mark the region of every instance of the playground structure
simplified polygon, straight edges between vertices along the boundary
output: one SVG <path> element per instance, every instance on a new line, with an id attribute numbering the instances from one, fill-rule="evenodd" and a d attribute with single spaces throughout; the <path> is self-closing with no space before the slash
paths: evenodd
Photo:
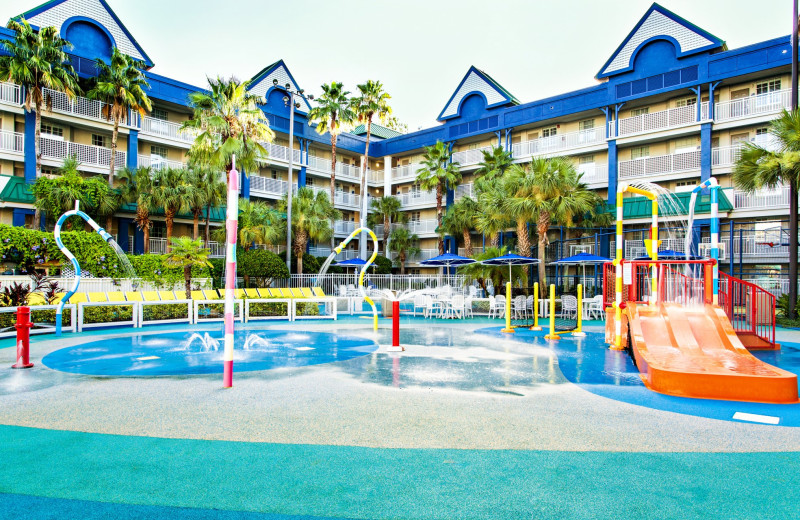
<path id="1" fill-rule="evenodd" d="M 613 349 L 630 349 L 645 384 L 654 391 L 677 396 L 777 403 L 793 403 L 798 401 L 797 375 L 762 362 L 749 353 L 748 348 L 779 348 L 775 341 L 775 297 L 757 286 L 726 275 L 721 286 L 718 269 L 718 252 L 719 224 L 716 193 L 719 188 L 713 178 L 696 187 L 691 200 L 693 205 L 698 191 L 707 188 L 711 190 L 711 260 L 658 260 L 658 199 L 654 193 L 630 186 L 621 186 L 617 199 L 617 227 L 616 258 L 605 266 L 603 294 L 607 311 L 606 340 Z M 623 260 L 622 217 L 622 196 L 625 191 L 647 196 L 652 202 L 651 238 L 646 243 L 650 260 Z M 690 226 L 694 211 L 690 208 Z"/>
<path id="2" fill-rule="evenodd" d="M 548 305 L 549 325 L 549 332 L 544 338 L 550 340 L 560 340 L 562 335 L 569 334 L 576 337 L 582 337 L 586 334 L 582 331 L 583 297 L 583 292 L 581 283 L 577 285 L 577 295 L 574 309 L 565 307 L 565 297 L 568 295 L 562 295 L 560 304 L 561 308 L 557 309 L 556 292 L 556 286 L 551 283 L 549 291 Z"/>

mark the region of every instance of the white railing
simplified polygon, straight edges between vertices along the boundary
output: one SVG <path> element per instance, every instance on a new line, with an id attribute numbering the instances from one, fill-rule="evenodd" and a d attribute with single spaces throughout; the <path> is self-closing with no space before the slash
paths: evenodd
<path id="1" fill-rule="evenodd" d="M 365 278 L 365 283 L 377 289 L 388 289 L 394 291 L 414 290 L 440 287 L 448 284 L 453 290 L 463 289 L 469 281 L 464 275 L 377 275 L 368 273 Z M 352 293 L 358 294 L 358 274 L 349 273 L 345 274 L 327 274 L 321 278 L 315 273 L 301 275 L 293 274 L 287 279 L 274 279 L 270 287 L 310 287 L 317 286 L 322 288 L 326 295 L 338 297 L 342 291 L 348 292 L 348 286 L 352 286 Z M 428 250 L 435 253 L 427 258 L 431 258 L 438 255 L 438 250 Z M 427 255 L 416 255 L 420 258 Z M 410 263 L 407 258 L 406 264 Z M 396 257 L 396 253 L 391 254 Z"/>
<path id="2" fill-rule="evenodd" d="M 18 106 L 22 104 L 21 87 L 15 84 L 6 82 L 0 82 L 0 103 L 4 103 Z"/>
<path id="3" fill-rule="evenodd" d="M 392 179 L 394 180 L 415 179 L 417 175 L 418 171 L 424 167 L 424 165 L 419 163 L 412 163 L 405 165 L 399 166 L 392 168 Z"/>
<path id="4" fill-rule="evenodd" d="M 619 177 L 622 179 L 673 173 L 692 170 L 700 168 L 700 151 L 689 152 L 652 157 L 648 157 L 619 162 Z"/>
<path id="5" fill-rule="evenodd" d="M 367 174 L 367 179 L 368 183 L 371 183 L 375 185 L 381 185 L 384 183 L 384 179 L 385 175 L 383 170 L 374 170 L 368 169 Z"/>
<path id="6" fill-rule="evenodd" d="M 214 258 L 224 258 L 226 254 L 226 248 L 225 244 L 213 241 L 209 241 L 206 245 L 210 252 L 209 257 Z"/>
<path id="7" fill-rule="evenodd" d="M 110 165 L 111 152 L 110 148 L 101 147 L 76 143 L 67 141 L 57 140 L 41 137 L 41 149 L 43 157 L 54 159 L 62 159 L 75 156 L 80 164 L 107 167 Z M 115 166 L 118 170 L 126 167 L 126 152 L 117 150 Z"/>
<path id="8" fill-rule="evenodd" d="M 731 166 L 738 160 L 741 155 L 741 145 L 737 145 L 713 148 L 712 149 L 712 166 Z"/>
<path id="9" fill-rule="evenodd" d="M 474 197 L 473 183 L 467 183 L 461 184 L 456 186 L 454 196 L 454 200 L 458 200 L 464 197 Z"/>
<path id="10" fill-rule="evenodd" d="M 789 252 L 788 241 L 788 234 L 776 231 L 751 231 L 747 234 L 743 234 L 735 233 L 733 239 L 733 247 L 730 247 L 730 238 L 728 234 L 720 238 L 720 244 L 724 244 L 726 251 L 730 251 L 734 259 L 738 259 L 740 255 L 744 258 L 759 258 L 787 260 Z M 710 238 L 706 237 L 702 239 L 703 244 L 710 242 Z"/>
<path id="11" fill-rule="evenodd" d="M 642 240 L 624 240 L 624 258 L 630 260 L 642 257 L 648 256 L 644 241 Z M 661 242 L 659 246 L 659 250 L 671 250 L 681 253 L 685 252 L 685 245 L 684 238 L 679 236 L 680 237 L 666 238 L 659 237 Z"/>
<path id="12" fill-rule="evenodd" d="M 473 252 L 473 256 L 476 256 L 481 254 L 484 252 L 485 248 L 481 246 L 482 247 L 473 246 L 472 248 Z M 458 248 L 458 255 L 463 256 L 467 256 L 466 252 L 466 248 Z"/>
<path id="13" fill-rule="evenodd" d="M 149 240 L 149 253 L 154 254 L 166 254 L 167 238 L 155 238 L 151 237 Z"/>
<path id="14" fill-rule="evenodd" d="M 257 195 L 275 196 L 280 197 L 287 193 L 287 182 L 285 181 L 254 175 L 249 176 L 250 186 L 250 190 L 252 194 Z"/>
<path id="15" fill-rule="evenodd" d="M 183 169 L 187 169 L 187 164 L 180 161 L 172 161 L 159 156 L 145 155 L 140 154 L 138 157 L 138 166 L 143 167 L 148 167 L 154 170 L 161 170 L 162 168 Z"/>
<path id="16" fill-rule="evenodd" d="M 535 139 L 518 143 L 512 145 L 512 151 L 515 159 L 533 156 L 543 154 L 549 154 L 559 152 L 570 149 L 605 143 L 606 139 L 603 127 L 599 127 L 585 130 Z"/>
<path id="17" fill-rule="evenodd" d="M 697 112 L 698 108 L 695 104 L 686 106 L 674 108 L 657 112 L 644 114 L 627 118 L 619 119 L 619 132 L 617 137 L 621 137 L 641 133 L 668 129 L 697 122 Z M 708 102 L 704 102 L 700 108 L 701 112 L 701 120 L 707 119 L 708 109 Z M 613 137 L 614 121 L 610 122 L 611 134 Z"/>
<path id="18" fill-rule="evenodd" d="M 360 166 L 347 164 L 337 160 L 336 169 L 336 180 L 345 180 L 353 182 L 360 182 Z M 312 155 L 308 155 L 308 167 L 320 172 L 330 175 L 331 167 L 331 160 Z"/>
<path id="19" fill-rule="evenodd" d="M 428 206 L 432 204 L 435 205 L 436 201 L 436 191 L 429 191 L 413 190 L 408 192 L 397 194 L 395 197 L 399 199 L 403 208 L 407 208 L 417 206 Z"/>
<path id="20" fill-rule="evenodd" d="M 405 223 L 396 223 L 392 225 L 393 230 L 400 227 L 405 227 L 410 233 L 419 235 L 422 234 L 427 234 L 436 233 L 436 228 L 438 227 L 438 223 L 437 219 L 426 219 L 424 220 L 411 220 Z"/>
<path id="21" fill-rule="evenodd" d="M 345 206 L 358 209 L 360 206 L 361 199 L 360 195 L 346 192 L 339 190 L 334 190 L 334 206 Z M 326 187 L 308 186 L 315 193 L 322 192 L 329 196 L 330 194 L 330 188 Z"/>
<path id="22" fill-rule="evenodd" d="M 272 143 L 261 143 L 266 149 L 269 155 L 269 159 L 274 161 L 289 162 L 289 148 L 285 146 L 279 145 Z M 302 155 L 301 151 L 297 149 L 293 149 L 293 164 L 299 168 L 302 162 Z M 327 170 L 330 171 L 330 165 Z"/>
<path id="23" fill-rule="evenodd" d="M 359 251 L 356 249 L 345 249 L 335 257 L 335 262 L 359 258 Z M 315 247 L 309 247 L 309 254 L 318 257 L 326 257 L 330 255 L 332 251 L 329 247 L 323 247 L 317 246 Z M 371 245 L 368 249 L 368 255 L 371 255 Z"/>
<path id="24" fill-rule="evenodd" d="M 789 206 L 789 186 L 784 186 L 774 190 L 760 190 L 753 193 L 749 193 L 737 190 L 733 191 L 733 204 L 735 209 L 770 209 Z"/>
<path id="25" fill-rule="evenodd" d="M 4 151 L 20 153 L 24 153 L 24 134 L 15 132 L 5 131 L 0 131 L 0 150 Z"/>
<path id="26" fill-rule="evenodd" d="M 348 235 L 353 232 L 356 228 L 357 224 L 356 222 L 348 221 L 338 220 L 334 222 L 334 233 L 337 235 Z"/>
<path id="27" fill-rule="evenodd" d="M 483 152 L 485 151 L 489 152 L 493 150 L 493 145 L 481 148 L 456 152 L 452 153 L 452 161 L 459 164 L 461 166 L 468 166 L 477 164 L 483 161 Z"/>
<path id="28" fill-rule="evenodd" d="M 187 143 L 193 143 L 197 133 L 192 130 L 181 130 L 181 124 L 167 121 L 146 116 L 142 118 L 141 133 L 147 134 L 171 139 Z"/>
<path id="29" fill-rule="evenodd" d="M 785 108 L 790 108 L 791 94 L 789 89 L 737 99 L 715 103 L 714 120 L 717 122 L 748 117 L 771 114 L 779 112 Z"/>
<path id="30" fill-rule="evenodd" d="M 584 163 L 576 166 L 578 172 L 582 174 L 581 181 L 586 184 L 607 184 L 608 180 L 608 167 L 607 163 Z"/>
<path id="31" fill-rule="evenodd" d="M 75 115 L 91 119 L 107 122 L 111 121 L 108 117 L 108 111 L 111 109 L 105 103 L 79 96 L 70 99 L 65 93 L 50 89 L 44 87 L 43 94 L 53 112 Z"/>
<path id="32" fill-rule="evenodd" d="M 107 293 L 112 292 L 152 291 L 161 290 L 175 290 L 182 291 L 184 287 L 183 279 L 172 286 L 159 286 L 155 283 L 141 280 L 102 278 L 92 278 L 84 276 L 81 280 L 80 291 L 88 293 L 97 292 Z M 12 275 L 10 276 L 0 276 L 0 289 L 19 283 L 31 287 L 31 277 L 22 275 Z M 74 277 L 50 277 L 51 281 L 57 282 L 61 289 L 71 287 L 74 282 Z M 193 285 L 203 287 L 211 287 L 211 279 L 205 278 L 193 278 Z"/>

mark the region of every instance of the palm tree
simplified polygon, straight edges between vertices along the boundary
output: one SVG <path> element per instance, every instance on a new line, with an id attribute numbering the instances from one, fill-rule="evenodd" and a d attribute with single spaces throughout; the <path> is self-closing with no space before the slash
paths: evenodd
<path id="1" fill-rule="evenodd" d="M 187 237 L 169 238 L 168 252 L 164 262 L 171 267 L 182 267 L 184 271 L 185 289 L 185 293 L 186 299 L 191 299 L 191 291 L 192 267 L 197 266 L 202 266 L 213 267 L 209 260 L 210 251 L 203 246 L 202 242 L 198 239 L 191 239 Z"/>
<path id="2" fill-rule="evenodd" d="M 482 151 L 483 158 L 475 172 L 476 177 L 475 186 L 478 192 L 488 187 L 488 185 L 496 179 L 501 178 L 513 163 L 512 153 L 504 150 L 502 147 L 498 146 L 489 151 Z"/>
<path id="3" fill-rule="evenodd" d="M 122 53 L 117 47 L 113 47 L 110 64 L 106 64 L 103 60 L 96 60 L 98 75 L 93 86 L 87 93 L 88 99 L 96 99 L 105 103 L 103 109 L 106 119 L 113 122 L 108 184 L 113 188 L 118 134 L 120 122 L 126 120 L 128 111 L 132 110 L 143 116 L 153 108 L 145 90 L 150 88 L 143 72 L 145 64 Z"/>
<path id="4" fill-rule="evenodd" d="M 492 247 L 486 248 L 484 252 L 474 257 L 478 262 L 460 267 L 460 272 L 472 279 L 477 280 L 483 289 L 486 290 L 486 281 L 491 280 L 494 287 L 499 288 L 504 286 L 509 270 L 507 266 L 503 265 L 484 265 L 479 262 L 505 255 L 510 252 L 504 245 L 502 248 L 498 247 Z M 527 285 L 527 266 L 512 266 L 511 275 L 513 279 L 520 279 L 524 285 Z"/>
<path id="5" fill-rule="evenodd" d="M 790 111 L 784 110 L 779 118 L 770 123 L 769 132 L 773 137 L 777 146 L 775 151 L 750 143 L 745 144 L 733 169 L 733 181 L 738 189 L 751 193 L 762 188 L 773 189 L 781 185 L 789 186 L 790 203 L 789 208 L 789 268 L 790 272 L 787 317 L 794 320 L 797 314 L 796 307 L 798 293 L 797 289 L 798 249 L 798 187 L 800 183 L 800 111 L 796 110 Z"/>
<path id="6" fill-rule="evenodd" d="M 253 243 L 273 245 L 282 239 L 284 230 L 283 220 L 277 211 L 261 201 L 251 201 L 244 199 L 239 200 L 239 224 L 238 229 L 239 241 L 246 252 Z"/>
<path id="7" fill-rule="evenodd" d="M 351 102 L 348 96 L 350 92 L 344 90 L 343 84 L 339 82 L 332 82 L 328 85 L 321 85 L 323 93 L 317 100 L 317 106 L 311 109 L 308 116 L 310 121 L 316 122 L 316 132 L 321 135 L 328 131 L 330 137 L 332 158 L 331 163 L 330 192 L 330 201 L 335 200 L 335 183 L 337 139 L 340 133 L 348 129 L 356 119 L 356 115 L 351 106 Z M 330 238 L 333 242 L 333 234 Z"/>
<path id="8" fill-rule="evenodd" d="M 382 122 L 393 112 L 387 101 L 392 97 L 383 90 L 383 86 L 380 81 L 368 80 L 363 84 L 357 85 L 359 96 L 351 100 L 351 106 L 359 122 L 366 125 L 365 163 L 362 170 L 361 187 L 362 202 L 361 221 L 362 226 L 366 225 L 367 211 L 367 171 L 369 167 L 369 149 L 371 133 L 372 119 L 376 114 Z"/>
<path id="9" fill-rule="evenodd" d="M 426 147 L 422 162 L 424 166 L 418 171 L 416 179 L 422 189 L 428 191 L 436 190 L 437 219 L 438 227 L 442 227 L 443 211 L 442 198 L 447 189 L 454 189 L 460 182 L 462 177 L 458 163 L 451 162 L 451 155 L 449 146 L 438 140 L 434 146 Z M 444 242 L 440 233 L 439 240 L 439 253 L 444 254 Z"/>
<path id="10" fill-rule="evenodd" d="M 405 275 L 405 263 L 408 255 L 413 255 L 419 253 L 420 249 L 417 244 L 419 240 L 418 236 L 409 232 L 406 228 L 402 227 L 392 231 L 389 245 L 389 249 L 398 254 L 397 261 L 401 270 L 401 275 Z"/>
<path id="11" fill-rule="evenodd" d="M 210 225 L 210 216 L 212 208 L 220 207 L 225 203 L 227 186 L 225 179 L 220 170 L 203 167 L 195 165 L 192 170 L 191 182 L 196 183 L 193 187 L 193 191 L 200 192 L 192 196 L 203 200 L 203 206 L 205 211 L 204 228 L 204 238 L 206 245 L 210 240 L 211 236 Z"/>
<path id="12" fill-rule="evenodd" d="M 317 242 L 327 240 L 332 232 L 329 221 L 340 217 L 340 212 L 336 210 L 325 192 L 314 192 L 311 188 L 303 187 L 298 190 L 292 201 L 292 221 L 293 237 L 292 248 L 297 261 L 298 274 L 303 274 L 303 255 L 309 240 Z M 281 202 L 280 211 L 285 212 L 287 208 L 287 200 L 285 196 Z"/>
<path id="13" fill-rule="evenodd" d="M 189 207 L 190 201 L 187 179 L 187 170 L 168 168 L 163 168 L 154 172 L 152 184 L 152 200 L 154 205 L 163 209 L 165 217 L 167 246 L 167 254 L 170 250 L 173 232 L 174 220 L 179 212 L 185 210 Z"/>
<path id="14" fill-rule="evenodd" d="M 150 229 L 153 225 L 150 216 L 150 211 L 156 207 L 153 198 L 153 177 L 151 169 L 147 167 L 141 167 L 134 170 L 127 168 L 120 171 L 118 176 L 123 183 L 120 188 L 121 198 L 123 202 L 135 204 L 136 210 L 134 221 L 138 229 L 142 230 L 144 237 L 144 254 L 149 253 L 149 247 Z"/>
<path id="15" fill-rule="evenodd" d="M 532 158 L 529 168 L 517 167 L 512 168 L 503 183 L 508 195 L 504 207 L 514 215 L 517 223 L 519 249 L 522 254 L 530 252 L 527 229 L 527 220 L 535 220 L 538 234 L 538 270 L 540 287 L 546 287 L 545 249 L 548 242 L 547 233 L 552 222 L 569 227 L 578 219 L 604 211 L 604 204 L 601 197 L 580 182 L 580 176 L 571 160 L 565 157 L 543 158 Z"/>
<path id="16" fill-rule="evenodd" d="M 388 250 L 388 243 L 390 240 L 390 229 L 392 222 L 398 220 L 401 215 L 400 209 L 402 205 L 398 198 L 391 196 L 385 196 L 378 198 L 372 198 L 370 205 L 373 212 L 371 216 L 382 221 L 385 240 L 385 249 Z"/>
<path id="17" fill-rule="evenodd" d="M 462 233 L 466 256 L 473 257 L 473 251 L 470 233 L 475 226 L 475 219 L 479 212 L 479 208 L 477 202 L 473 199 L 469 197 L 463 197 L 454 203 L 447 211 L 443 219 L 442 225 L 445 231 L 454 236 Z"/>
<path id="18" fill-rule="evenodd" d="M 499 234 L 510 226 L 510 222 L 508 216 L 503 208 L 503 202 L 506 196 L 501 187 L 499 182 L 493 180 L 491 183 L 487 183 L 478 195 L 478 206 L 481 208 L 475 218 L 475 228 L 485 236 L 488 236 L 490 241 L 490 247 L 499 248 Z"/>
<path id="19" fill-rule="evenodd" d="M 36 177 L 40 176 L 42 151 L 40 142 L 41 118 L 43 107 L 51 108 L 53 98 L 46 96 L 43 89 L 47 88 L 64 93 L 70 99 L 74 98 L 80 91 L 76 74 L 65 51 L 73 46 L 59 36 L 59 30 L 53 26 L 40 28 L 38 32 L 33 30 L 28 22 L 23 17 L 22 21 L 10 20 L 6 27 L 15 32 L 14 40 L 2 41 L 2 45 L 9 56 L 0 56 L 0 80 L 18 84 L 23 88 L 25 93 L 24 107 L 29 113 L 34 107 L 35 115 L 34 141 L 36 161 Z M 40 212 L 37 208 L 34 220 L 34 228 L 38 229 L 40 225 Z"/>

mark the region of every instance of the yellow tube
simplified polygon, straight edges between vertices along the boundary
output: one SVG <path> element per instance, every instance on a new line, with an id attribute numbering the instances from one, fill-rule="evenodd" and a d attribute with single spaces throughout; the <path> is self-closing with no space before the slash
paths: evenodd
<path id="1" fill-rule="evenodd" d="M 576 330 L 571 334 L 574 336 L 581 337 L 586 335 L 582 330 L 583 294 L 583 289 L 581 284 L 577 284 L 577 325 Z"/>
<path id="2" fill-rule="evenodd" d="M 534 301 L 533 305 L 534 323 L 530 330 L 538 331 L 542 330 L 538 323 L 539 296 L 538 288 L 538 282 L 535 282 L 533 287 L 534 289 Z"/>
<path id="3" fill-rule="evenodd" d="M 506 333 L 513 333 L 515 332 L 511 325 L 511 302 L 512 286 L 511 282 L 507 282 L 506 287 L 506 327 L 500 331 Z"/>
<path id="4" fill-rule="evenodd" d="M 551 283 L 550 287 L 549 302 L 549 330 L 550 330 L 549 334 L 545 336 L 546 339 L 555 340 L 561 339 L 555 330 L 555 285 Z"/>
<path id="5" fill-rule="evenodd" d="M 373 312 L 373 322 L 374 330 L 378 331 L 378 315 L 376 305 L 366 292 L 363 283 L 367 269 L 372 265 L 378 254 L 378 244 L 377 237 L 371 229 L 365 227 L 354 230 L 337 248 L 336 246 L 335 251 L 338 255 L 345 248 L 350 241 L 363 231 L 368 232 L 373 242 L 373 254 L 362 268 L 359 278 L 359 289 L 366 302 L 370 304 Z"/>

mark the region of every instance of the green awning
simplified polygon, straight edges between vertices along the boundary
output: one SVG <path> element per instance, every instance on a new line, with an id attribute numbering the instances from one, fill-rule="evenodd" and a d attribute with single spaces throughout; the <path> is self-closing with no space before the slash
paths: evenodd
<path id="1" fill-rule="evenodd" d="M 34 196 L 30 191 L 29 186 L 23 177 L 0 175 L 0 183 L 3 187 L 0 193 L 0 200 L 7 202 L 33 204 L 34 200 Z"/>
<path id="2" fill-rule="evenodd" d="M 623 219 L 628 220 L 652 217 L 652 208 L 651 201 L 645 197 L 641 196 L 637 196 L 624 199 L 623 206 Z M 700 194 L 697 198 L 695 209 L 695 214 L 706 214 L 710 213 L 711 207 L 709 194 Z M 680 215 L 687 215 L 689 202 L 691 197 L 691 192 L 685 192 L 673 194 L 680 209 Z M 719 212 L 727 212 L 733 210 L 733 205 L 727 197 L 724 190 L 719 190 Z M 613 212 L 615 208 L 610 208 Z"/>

